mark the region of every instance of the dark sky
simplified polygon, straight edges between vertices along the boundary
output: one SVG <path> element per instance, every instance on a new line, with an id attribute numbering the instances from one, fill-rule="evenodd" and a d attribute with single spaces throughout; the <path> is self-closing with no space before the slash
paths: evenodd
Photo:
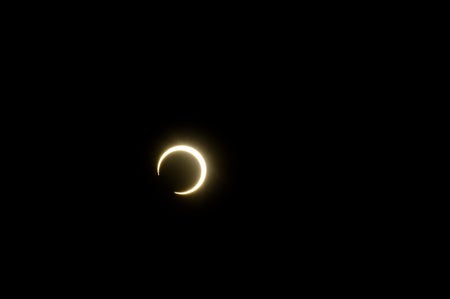
<path id="1" fill-rule="evenodd" d="M 344 38 L 320 38 L 310 30 L 297 31 L 243 30 L 237 28 L 232 32 L 227 26 L 199 32 L 176 27 L 175 35 L 160 33 L 143 35 L 143 31 L 102 31 L 75 38 L 69 29 L 58 35 L 57 47 L 46 47 L 56 38 L 40 35 L 28 43 L 36 49 L 33 55 L 23 54 L 23 63 L 30 71 L 24 74 L 31 83 L 18 91 L 17 97 L 31 96 L 45 100 L 24 106 L 21 111 L 35 121 L 26 126 L 27 134 L 23 157 L 38 164 L 26 174 L 40 182 L 28 189 L 39 195 L 20 199 L 25 222 L 17 222 L 40 243 L 54 242 L 82 253 L 90 247 L 106 265 L 109 256 L 147 266 L 163 257 L 198 261 L 203 253 L 214 261 L 224 263 L 247 254 L 256 266 L 263 255 L 290 262 L 300 257 L 307 263 L 323 259 L 363 237 L 373 224 L 368 223 L 378 207 L 375 199 L 380 176 L 367 176 L 367 170 L 381 160 L 372 152 L 385 150 L 370 138 L 375 128 L 373 124 L 376 90 L 361 73 L 362 64 L 353 51 L 343 48 Z M 204 186 L 192 196 L 182 197 L 172 194 L 176 189 L 191 183 L 195 172 L 186 167 L 190 162 L 180 158 L 180 169 L 186 171 L 186 177 L 173 166 L 167 165 L 173 176 L 157 177 L 156 170 L 157 159 L 167 147 L 178 143 L 189 144 L 203 152 L 208 163 L 208 174 Z"/>

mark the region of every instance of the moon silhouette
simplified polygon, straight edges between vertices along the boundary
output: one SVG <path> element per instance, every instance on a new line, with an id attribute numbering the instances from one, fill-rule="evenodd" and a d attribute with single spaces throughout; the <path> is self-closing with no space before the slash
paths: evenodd
<path id="1" fill-rule="evenodd" d="M 160 167 L 164 159 L 171 154 L 177 152 L 185 152 L 190 154 L 195 157 L 198 162 L 200 166 L 201 171 L 199 179 L 195 185 L 190 189 L 185 191 L 177 192 L 173 192 L 180 195 L 186 195 L 194 192 L 201 187 L 205 180 L 207 171 L 206 163 L 202 155 L 195 149 L 189 146 L 183 145 L 178 145 L 170 148 L 163 153 L 159 160 L 157 167 L 157 172 L 159 177 Z"/>

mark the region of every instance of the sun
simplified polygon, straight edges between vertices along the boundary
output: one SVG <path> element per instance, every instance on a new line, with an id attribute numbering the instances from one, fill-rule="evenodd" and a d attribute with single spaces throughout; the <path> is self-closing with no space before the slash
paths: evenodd
<path id="1" fill-rule="evenodd" d="M 185 145 L 178 145 L 170 148 L 163 153 L 159 160 L 157 167 L 157 173 L 159 177 L 160 167 L 165 158 L 171 154 L 177 152 L 185 152 L 190 154 L 195 157 L 198 162 L 200 166 L 200 176 L 196 184 L 192 188 L 185 191 L 175 191 L 176 194 L 181 195 L 185 195 L 190 194 L 198 190 L 202 185 L 206 179 L 207 169 L 206 163 L 203 157 L 200 152 L 193 148 L 189 146 Z"/>

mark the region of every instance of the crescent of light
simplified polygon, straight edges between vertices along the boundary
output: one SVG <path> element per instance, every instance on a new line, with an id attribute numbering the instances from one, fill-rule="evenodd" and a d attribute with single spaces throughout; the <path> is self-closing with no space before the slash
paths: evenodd
<path id="1" fill-rule="evenodd" d="M 196 158 L 199 163 L 201 170 L 200 178 L 199 179 L 195 186 L 190 189 L 186 191 L 178 192 L 173 192 L 180 195 L 184 195 L 189 194 L 199 189 L 204 182 L 206 178 L 207 169 L 205 160 L 199 152 L 195 149 L 189 146 L 183 145 L 179 145 L 170 148 L 163 153 L 159 160 L 157 167 L 157 172 L 159 177 L 160 167 L 164 159 L 169 155 L 175 152 L 179 151 L 186 152 L 190 154 Z"/>

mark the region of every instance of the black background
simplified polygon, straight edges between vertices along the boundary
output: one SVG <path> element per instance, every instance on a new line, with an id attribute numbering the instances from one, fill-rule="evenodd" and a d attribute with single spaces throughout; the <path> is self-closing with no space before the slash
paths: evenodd
<path id="1" fill-rule="evenodd" d="M 349 37 L 344 34 L 346 30 L 309 19 L 294 26 L 289 18 L 277 25 L 250 22 L 232 26 L 225 21 L 209 26 L 212 21 L 180 24 L 147 22 L 145 18 L 128 18 L 126 23 L 103 23 L 83 28 L 77 25 L 58 28 L 53 21 L 45 28 L 27 27 L 15 52 L 19 57 L 14 75 L 28 83 L 17 88 L 16 99 L 33 96 L 38 101 L 21 106 L 21 113 L 26 117 L 23 153 L 27 176 L 36 180 L 26 190 L 33 195 L 20 198 L 20 216 L 15 225 L 23 227 L 30 244 L 84 265 L 115 269 L 119 267 L 144 269 L 162 262 L 169 270 L 187 263 L 200 267 L 237 267 L 245 264 L 253 270 L 271 266 L 298 265 L 318 272 L 323 265 L 339 263 L 373 245 L 366 238 L 376 227 L 373 221 L 383 202 L 379 203 L 383 151 L 389 150 L 377 143 L 377 99 L 380 93 L 377 83 L 379 73 L 365 74 L 380 57 L 363 49 L 371 46 L 361 39 L 355 44 L 354 37 L 368 34 L 364 30 Z M 206 156 L 209 172 L 204 186 L 192 196 L 183 197 L 173 194 L 179 183 L 169 176 L 159 178 L 156 173 L 157 160 L 166 148 L 177 143 L 194 145 Z M 175 179 L 184 179 L 175 171 Z"/>

